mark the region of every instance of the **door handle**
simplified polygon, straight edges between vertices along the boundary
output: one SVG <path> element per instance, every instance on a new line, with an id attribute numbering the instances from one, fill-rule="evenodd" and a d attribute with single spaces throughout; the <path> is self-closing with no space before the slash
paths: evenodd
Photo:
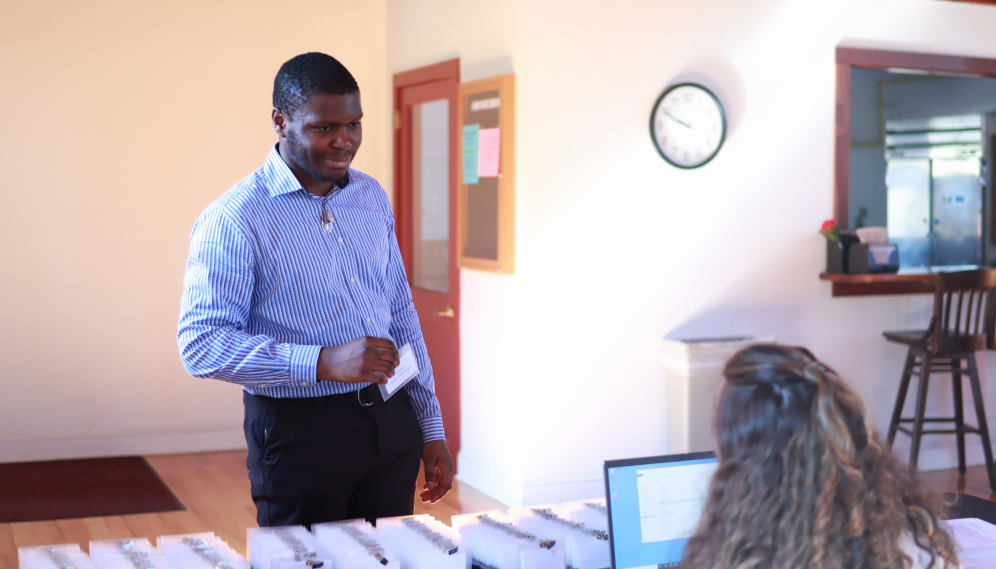
<path id="1" fill-rule="evenodd" d="M 451 320 L 455 319 L 455 313 L 453 307 L 448 304 L 446 309 L 442 311 L 438 311 L 434 314 L 439 317 L 447 318 Z"/>

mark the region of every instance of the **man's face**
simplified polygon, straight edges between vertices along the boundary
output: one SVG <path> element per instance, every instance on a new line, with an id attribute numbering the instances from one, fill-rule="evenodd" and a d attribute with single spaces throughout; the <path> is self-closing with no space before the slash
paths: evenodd
<path id="1" fill-rule="evenodd" d="M 272 117 L 275 129 L 280 137 L 280 151 L 284 159 L 299 178 L 305 174 L 321 184 L 330 184 L 346 175 L 348 168 L 362 141 L 362 131 L 361 126 L 362 112 L 359 92 L 342 95 L 317 94 L 288 114 L 274 108 Z M 302 183 L 308 187 L 306 180 L 302 179 Z"/>

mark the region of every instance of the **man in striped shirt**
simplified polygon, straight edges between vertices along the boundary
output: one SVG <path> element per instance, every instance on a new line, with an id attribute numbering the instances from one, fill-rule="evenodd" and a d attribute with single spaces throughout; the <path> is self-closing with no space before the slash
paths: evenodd
<path id="1" fill-rule="evenodd" d="M 182 360 L 189 374 L 237 383 L 243 387 L 249 476 L 260 526 L 296 525 L 355 518 L 373 518 L 412 514 L 419 463 L 424 463 L 427 481 L 420 499 L 435 502 L 451 487 L 453 464 L 447 449 L 429 361 L 394 232 L 394 217 L 385 192 L 375 179 L 349 167 L 362 140 L 360 92 L 354 78 L 336 59 L 321 53 L 307 53 L 291 59 L 281 67 L 274 84 L 272 122 L 279 139 L 262 166 L 213 202 L 194 224 L 184 284 L 178 339 Z M 421 373 L 385 402 L 379 390 L 399 364 L 399 347 L 410 344 Z"/>

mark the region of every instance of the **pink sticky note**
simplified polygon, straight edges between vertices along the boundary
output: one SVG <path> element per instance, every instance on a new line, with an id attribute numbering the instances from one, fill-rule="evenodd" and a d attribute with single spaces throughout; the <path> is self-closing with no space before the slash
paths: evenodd
<path id="1" fill-rule="evenodd" d="M 499 173 L 500 143 L 500 128 L 491 128 L 479 130 L 478 159 L 478 177 L 497 177 Z"/>

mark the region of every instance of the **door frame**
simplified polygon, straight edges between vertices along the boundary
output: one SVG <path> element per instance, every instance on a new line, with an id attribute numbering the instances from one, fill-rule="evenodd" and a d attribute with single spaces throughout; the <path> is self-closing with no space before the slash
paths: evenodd
<path id="1" fill-rule="evenodd" d="M 449 297 L 456 316 L 455 323 L 457 328 L 453 355 L 455 368 L 457 372 L 457 385 L 447 387 L 457 392 L 446 398 L 456 402 L 456 409 L 447 414 L 457 419 L 457 424 L 445 423 L 446 441 L 456 464 L 460 447 L 460 382 L 460 335 L 459 326 L 461 310 L 460 303 L 460 270 L 457 264 L 457 218 L 459 141 L 458 136 L 457 111 L 460 78 L 459 71 L 460 67 L 458 58 L 395 74 L 393 78 L 393 116 L 394 134 L 393 145 L 395 230 L 408 281 L 412 282 L 413 239 L 411 218 L 414 208 L 411 193 L 402 191 L 406 186 L 411 187 L 411 141 L 405 139 L 403 125 L 411 125 L 410 107 L 404 108 L 403 90 L 428 84 L 445 81 L 453 86 L 450 95 L 450 129 L 449 202 L 450 206 L 449 225 Z M 413 290 L 413 297 L 418 296 L 417 291 Z"/>
<path id="2" fill-rule="evenodd" d="M 397 237 L 405 264 L 407 276 L 411 280 L 411 268 L 410 264 L 412 249 L 411 225 L 409 221 L 413 206 L 409 195 L 402 195 L 403 178 L 410 170 L 408 162 L 411 154 L 408 142 L 402 138 L 402 123 L 408 119 L 402 105 L 401 90 L 422 84 L 452 79 L 458 87 L 460 81 L 459 72 L 459 58 L 395 74 L 393 78 L 394 170 L 394 205 L 396 221 L 395 225 Z M 456 131 L 455 108 L 451 108 L 451 131 Z M 452 160 L 450 166 L 452 179 L 456 178 L 457 162 Z M 451 188 L 451 207 L 455 207 L 456 199 L 455 191 Z M 451 222 L 451 236 L 456 237 L 455 228 Z M 456 136 L 451 132 L 451 144 Z"/>

